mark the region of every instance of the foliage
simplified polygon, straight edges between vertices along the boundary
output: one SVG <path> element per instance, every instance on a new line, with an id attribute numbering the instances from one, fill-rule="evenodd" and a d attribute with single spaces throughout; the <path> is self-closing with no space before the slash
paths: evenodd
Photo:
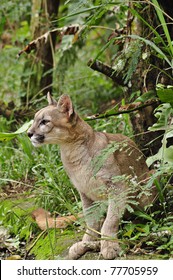
<path id="1" fill-rule="evenodd" d="M 24 185 L 29 186 L 34 182 L 35 187 L 33 188 L 35 191 L 36 200 L 39 205 L 51 211 L 56 211 L 60 213 L 67 212 L 75 212 L 77 208 L 76 202 L 78 205 L 78 197 L 77 192 L 74 191 L 63 169 L 60 159 L 59 151 L 56 146 L 46 146 L 39 149 L 34 149 L 27 136 L 22 136 L 18 137 L 18 142 L 16 142 L 16 148 L 13 148 L 13 144 L 5 145 L 1 151 L 0 162 L 2 167 L 0 173 L 0 183 L 4 185 L 4 184 L 8 182 L 15 185 L 23 178 L 25 178 Z M 48 163 L 47 158 L 50 158 Z M 22 163 L 25 162 L 25 165 Z"/>
<path id="2" fill-rule="evenodd" d="M 50 211 L 56 211 L 63 214 L 66 213 L 74 213 L 80 211 L 80 206 L 78 194 L 76 190 L 74 190 L 63 168 L 62 164 L 60 160 L 59 150 L 55 147 L 47 148 L 46 146 L 39 155 L 39 161 L 37 158 L 37 163 L 32 169 L 33 173 L 37 179 L 35 186 L 38 190 L 38 196 L 36 202 L 44 208 Z M 47 158 L 50 158 L 48 163 Z"/>
<path id="3" fill-rule="evenodd" d="M 16 237 L 20 240 L 27 241 L 30 239 L 31 233 L 35 231 L 35 227 L 33 221 L 31 217 L 32 216 L 27 213 L 31 213 L 35 206 L 32 204 L 32 200 L 30 199 L 20 199 L 15 201 L 11 200 L 7 200 L 1 201 L 0 209 L 1 225 L 8 229 L 9 233 L 11 233 L 11 235 Z"/>
<path id="4" fill-rule="evenodd" d="M 68 1 L 60 6 L 59 19 L 54 23 L 61 27 L 76 22 L 83 26 L 79 38 L 74 38 L 70 35 L 63 38 L 61 43 L 57 42 L 57 50 L 54 55 L 53 84 L 53 93 L 56 99 L 62 91 L 68 94 L 72 97 L 78 111 L 84 117 L 89 114 L 104 112 L 110 107 L 120 104 L 125 105 L 127 98 L 127 88 L 116 85 L 104 76 L 86 67 L 87 63 L 91 58 L 100 59 L 112 66 L 117 74 L 122 74 L 124 83 L 129 84 L 136 71 L 140 59 L 149 59 L 150 55 L 154 55 L 160 60 L 164 60 L 166 67 L 158 70 L 172 79 L 166 70 L 167 64 L 172 70 L 172 55 L 173 51 L 171 37 L 165 21 L 165 17 L 156 0 L 152 0 L 157 14 L 159 22 L 163 29 L 162 34 L 141 16 L 136 8 L 129 8 L 133 15 L 142 21 L 149 29 L 153 36 L 152 40 L 133 34 L 128 36 L 122 35 L 110 37 L 115 29 L 126 29 L 126 14 L 129 9 L 126 1 Z M 9 183 L 12 188 L 19 184 L 31 187 L 34 198 L 34 203 L 48 210 L 63 214 L 81 212 L 81 206 L 78 194 L 73 188 L 64 171 L 61 161 L 58 146 L 48 146 L 37 149 L 33 148 L 24 132 L 29 123 L 27 118 L 23 127 L 13 133 L 3 133 L 10 130 L 15 121 L 12 114 L 9 121 L 1 117 L 0 132 L 0 140 L 13 140 L 0 143 L 1 147 L 0 160 L 0 183 L 3 191 Z M 156 167 L 156 173 L 151 177 L 146 188 L 151 186 L 155 182 L 158 192 L 160 208 L 156 210 L 150 209 L 146 212 L 136 211 L 134 216 L 141 220 L 134 225 L 132 220 L 123 222 L 119 233 L 127 252 L 136 247 L 141 249 L 148 248 L 149 253 L 155 251 L 172 255 L 173 247 L 173 241 L 170 234 L 173 230 L 171 208 L 173 204 L 172 197 L 172 186 L 170 182 L 172 174 L 173 149 L 169 142 L 172 137 L 172 108 L 173 100 L 172 88 L 161 86 L 156 89 L 157 93 L 149 92 L 137 98 L 135 102 L 147 102 L 148 99 L 157 98 L 161 101 L 161 105 L 155 110 L 156 122 L 149 130 L 154 131 L 162 131 L 164 136 L 161 147 L 157 154 L 147 159 L 148 165 Z M 3 78 L 0 79 L 1 93 L 0 97 L 7 103 L 12 100 L 19 109 L 21 95 L 27 95 L 25 91 L 21 91 L 21 76 L 27 82 L 27 92 L 31 90 L 29 81 L 33 78 L 35 64 L 26 72 L 26 62 L 29 58 L 23 57 L 17 60 L 16 55 L 30 37 L 31 1 L 8 1 L 2 0 L 0 15 L 2 19 L 0 23 L 0 33 L 4 38 L 1 43 L 2 47 L 0 59 L 0 72 Z M 0 209 L 4 225 L 10 228 L 12 234 L 28 240 L 31 222 L 23 211 L 20 219 L 15 206 L 7 207 L 3 204 Z M 120 132 L 131 137 L 132 131 L 129 116 L 120 115 L 109 119 L 95 120 L 91 124 L 95 130 L 109 132 Z M 57 234 L 53 230 L 49 233 L 45 233 L 44 240 L 40 239 L 32 251 L 39 258 L 51 256 L 46 252 L 41 252 L 44 243 L 50 243 L 51 238 L 53 247 L 61 243 L 56 243 Z M 99 171 L 104 162 L 113 151 L 122 147 L 110 145 L 101 155 L 94 160 L 95 174 Z M 32 106 L 41 108 L 45 103 L 45 97 L 38 99 L 36 95 L 31 101 Z M 130 47 L 122 50 L 122 45 L 127 38 L 131 41 Z M 132 92 L 128 99 L 132 100 L 137 92 Z M 150 51 L 144 51 L 144 45 L 150 46 Z M 130 200 L 127 208 L 131 213 Z M 95 207 L 101 211 L 99 202 Z M 52 251 L 52 258 L 58 253 Z M 128 180 L 122 177 L 118 180 Z M 35 57 L 34 52 L 30 56 Z"/>
<path id="5" fill-rule="evenodd" d="M 17 1 L 12 0 L 7 3 L 5 0 L 1 0 L 0 11 L 0 19 L 1 17 L 0 26 L 0 31 L 1 41 L 0 46 L 1 50 L 0 63 L 0 72 L 1 77 L 0 81 L 1 91 L 1 98 L 7 102 L 14 100 L 16 105 L 19 105 L 19 98 L 18 94 L 20 90 L 21 81 L 21 77 L 23 70 L 25 60 L 21 59 L 19 64 L 16 57 L 16 56 L 20 48 L 20 44 L 26 42 L 26 39 L 30 38 L 29 28 L 29 24 L 31 8 L 31 1 L 26 0 L 22 1 L 17 0 Z"/>
<path id="6" fill-rule="evenodd" d="M 173 163 L 173 147 L 171 146 L 167 146 L 169 138 L 172 138 L 173 136 L 173 128 L 172 123 L 173 109 L 169 103 L 162 103 L 155 111 L 155 115 L 157 119 L 157 121 L 150 129 L 151 131 L 155 131 L 162 130 L 164 135 L 162 141 L 162 145 L 157 154 L 147 159 L 148 164 L 149 166 L 154 162 L 158 161 L 162 164 L 168 164 L 168 163 L 172 165 Z"/>
<path id="7" fill-rule="evenodd" d="M 166 88 L 162 88 L 162 87 L 157 89 L 157 94 L 160 100 L 164 103 L 170 103 L 173 108 L 173 90 L 171 85 L 170 87 Z"/>
<path id="8" fill-rule="evenodd" d="M 173 55 L 173 49 L 171 37 L 168 29 L 167 23 L 166 23 L 164 15 L 162 10 L 157 0 L 152 0 L 152 4 L 153 3 L 157 14 L 163 29 L 165 36 L 167 40 L 168 45 L 167 50 L 169 50 L 171 55 Z"/>
<path id="9" fill-rule="evenodd" d="M 72 232 L 69 228 L 63 231 L 62 231 L 55 229 L 50 229 L 45 232 L 44 233 L 42 237 L 35 241 L 34 242 L 34 247 L 32 243 L 30 245 L 32 248 L 30 252 L 36 256 L 34 257 L 38 260 L 57 259 L 61 259 L 65 257 L 65 252 L 67 255 L 67 250 L 69 246 L 70 246 L 75 242 L 77 238 L 81 238 L 81 233 L 77 232 L 75 234 L 76 236 L 74 237 L 74 228 Z M 50 243 L 51 241 L 51 245 L 50 247 Z"/>
<path id="10" fill-rule="evenodd" d="M 28 129 L 31 125 L 33 121 L 31 119 L 31 121 L 26 123 L 16 131 L 15 132 L 7 133 L 0 132 L 0 141 L 7 141 L 11 140 L 20 134 L 21 134 L 28 130 Z"/>
<path id="11" fill-rule="evenodd" d="M 159 224 L 157 223 L 148 222 L 140 224 L 129 223 L 124 225 L 122 233 L 123 235 L 123 239 L 126 249 L 128 248 L 132 252 L 136 250 L 140 253 L 140 252 L 144 252 L 149 255 L 152 253 L 156 254 L 162 252 L 163 256 L 164 260 L 165 259 L 169 258 L 169 254 L 172 255 L 173 251 L 173 245 L 171 233 L 172 232 L 172 228 L 170 225 L 171 218 L 169 222 L 169 223 L 165 221 L 166 224 L 170 224 L 168 225 L 170 226 L 164 225 L 159 228 Z"/>

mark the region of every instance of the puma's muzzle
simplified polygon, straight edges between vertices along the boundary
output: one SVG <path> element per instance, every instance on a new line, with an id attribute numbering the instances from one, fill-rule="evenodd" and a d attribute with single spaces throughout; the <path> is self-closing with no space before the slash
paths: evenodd
<path id="1" fill-rule="evenodd" d="M 33 145 L 33 146 L 37 147 L 43 144 L 44 142 L 44 137 L 45 139 L 44 135 L 39 134 L 35 134 L 29 131 L 28 132 L 28 136 L 30 139 Z"/>

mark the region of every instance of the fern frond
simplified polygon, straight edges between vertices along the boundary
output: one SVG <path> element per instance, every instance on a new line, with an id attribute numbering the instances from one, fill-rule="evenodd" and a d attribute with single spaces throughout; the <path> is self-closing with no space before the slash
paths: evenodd
<path id="1" fill-rule="evenodd" d="M 131 41 L 127 48 L 125 48 L 119 56 L 115 59 L 113 68 L 117 76 L 121 73 L 123 74 L 124 84 L 127 84 L 130 79 L 131 79 L 133 74 L 136 70 L 138 63 L 141 57 L 143 43 L 138 40 L 133 40 L 135 41 Z M 120 37 L 123 38 L 123 37 L 124 36 Z"/>
<path id="2" fill-rule="evenodd" d="M 131 51 L 131 55 L 128 60 L 128 64 L 127 69 L 128 69 L 123 78 L 124 78 L 124 83 L 127 84 L 130 79 L 131 81 L 132 76 L 136 70 L 138 64 L 141 57 L 142 49 L 142 43 L 137 41 L 133 45 L 131 41 L 131 46 L 133 46 L 132 50 Z"/>
<path id="3" fill-rule="evenodd" d="M 126 143 L 120 144 L 122 143 L 109 143 L 107 147 L 100 152 L 100 154 L 95 157 L 92 161 L 94 176 L 96 176 L 96 175 L 110 155 L 114 153 L 115 151 L 119 149 L 121 145 L 127 145 Z"/>

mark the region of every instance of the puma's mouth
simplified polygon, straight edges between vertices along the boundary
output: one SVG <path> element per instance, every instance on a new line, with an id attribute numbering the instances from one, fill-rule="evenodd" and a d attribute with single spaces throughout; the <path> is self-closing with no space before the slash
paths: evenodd
<path id="1" fill-rule="evenodd" d="M 33 145 L 33 146 L 38 147 L 42 145 L 43 145 L 44 141 L 44 135 L 35 135 L 37 136 L 34 135 L 30 138 Z"/>

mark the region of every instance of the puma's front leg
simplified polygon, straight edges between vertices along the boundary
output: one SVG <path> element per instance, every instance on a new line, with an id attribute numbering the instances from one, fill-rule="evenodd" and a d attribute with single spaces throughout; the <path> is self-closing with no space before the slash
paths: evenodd
<path id="1" fill-rule="evenodd" d="M 98 232 L 100 232 L 101 224 L 101 223 L 98 217 L 97 211 L 98 210 L 93 208 L 90 214 L 91 206 L 93 205 L 93 201 L 88 198 L 83 194 L 81 194 L 80 193 L 82 202 L 84 215 L 85 217 L 87 228 L 86 232 L 83 237 L 82 241 L 78 242 L 71 246 L 69 250 L 69 258 L 72 259 L 77 259 L 79 258 L 88 251 L 92 250 L 96 251 L 100 250 L 100 241 L 97 241 L 98 236 L 99 236 Z"/>
<path id="2" fill-rule="evenodd" d="M 112 197 L 109 201 L 108 209 L 106 218 L 102 227 L 101 232 L 101 238 L 102 236 L 101 244 L 101 253 L 104 259 L 115 259 L 119 253 L 120 251 L 120 247 L 118 241 L 117 236 L 119 225 L 120 218 L 121 218 L 124 211 L 125 205 L 125 203 L 121 202 L 121 206 L 116 204 L 116 202 Z"/>

